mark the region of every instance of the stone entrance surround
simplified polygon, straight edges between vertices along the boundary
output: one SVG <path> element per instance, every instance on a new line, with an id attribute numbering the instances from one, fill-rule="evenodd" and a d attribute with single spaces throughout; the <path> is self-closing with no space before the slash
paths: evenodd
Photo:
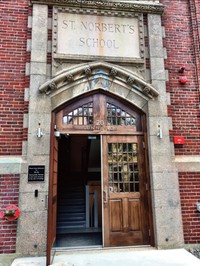
<path id="1" fill-rule="evenodd" d="M 104 58 L 99 61 L 82 61 L 78 65 L 77 61 L 71 62 L 65 62 L 60 66 L 55 66 L 59 63 L 53 58 L 52 72 L 48 71 L 49 67 L 47 63 L 48 41 L 48 28 L 50 28 L 48 18 L 48 7 L 44 0 L 42 4 L 33 4 L 32 29 L 30 75 L 29 102 L 29 112 L 27 120 L 28 126 L 28 141 L 24 145 L 23 161 L 21 165 L 20 190 L 19 203 L 21 210 L 21 216 L 19 220 L 17 232 L 17 245 L 16 252 L 24 254 L 37 253 L 44 253 L 46 249 L 47 219 L 47 205 L 49 170 L 50 148 L 50 131 L 52 110 L 75 97 L 96 89 L 106 90 L 136 105 L 146 113 L 147 119 L 151 187 L 155 241 L 156 247 L 161 248 L 180 247 L 183 243 L 183 237 L 178 178 L 177 170 L 174 163 L 173 150 L 169 138 L 169 130 L 171 126 L 171 120 L 167 114 L 168 96 L 165 85 L 166 77 L 164 66 L 164 51 L 162 41 L 163 32 L 160 14 L 155 14 L 151 12 L 147 14 L 147 25 L 150 66 L 150 75 L 151 85 L 147 81 L 147 77 L 140 75 L 136 72 L 138 61 L 121 65 L 117 62 L 111 63 L 106 63 Z M 27 183 L 27 171 L 29 165 L 45 165 L 45 181 L 40 183 Z M 44 134 L 41 138 L 37 137 L 36 133 L 39 124 Z M 159 126 L 163 132 L 163 138 L 157 137 Z M 34 197 L 34 192 L 37 188 L 39 192 L 37 198 Z M 150 7 L 153 1 L 148 1 Z M 55 48 L 52 43 L 52 50 Z"/>

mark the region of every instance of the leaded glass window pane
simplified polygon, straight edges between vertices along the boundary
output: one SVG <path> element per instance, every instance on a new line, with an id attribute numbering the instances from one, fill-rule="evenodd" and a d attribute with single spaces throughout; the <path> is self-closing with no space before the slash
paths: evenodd
<path id="1" fill-rule="evenodd" d="M 108 179 L 110 192 L 139 192 L 139 180 L 138 165 L 137 148 L 138 148 L 136 143 L 108 143 L 108 174 L 109 178 Z"/>
<path id="2" fill-rule="evenodd" d="M 134 126 L 136 126 L 136 121 L 135 117 L 132 116 L 126 112 L 122 109 L 110 103 L 107 103 L 107 124 L 110 125 Z"/>
<path id="3" fill-rule="evenodd" d="M 68 125 L 92 125 L 93 123 L 93 103 L 91 102 L 88 103 L 83 105 L 77 108 L 70 112 L 66 115 L 63 116 L 63 124 Z"/>

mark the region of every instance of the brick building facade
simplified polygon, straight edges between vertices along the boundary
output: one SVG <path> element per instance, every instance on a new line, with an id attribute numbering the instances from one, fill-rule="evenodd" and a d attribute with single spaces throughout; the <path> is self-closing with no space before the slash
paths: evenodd
<path id="1" fill-rule="evenodd" d="M 178 247 L 188 244 L 200 244 L 200 214 L 195 204 L 200 203 L 200 114 L 199 110 L 200 70 L 199 46 L 200 36 L 200 5 L 198 0 L 122 1 L 100 1 L 93 4 L 89 1 L 39 0 L 10 0 L 1 2 L 1 37 L 0 56 L 1 60 L 0 123 L 0 212 L 10 205 L 19 206 L 21 213 L 19 219 L 10 222 L 3 216 L 0 220 L 0 253 L 45 254 L 48 234 L 47 225 L 48 209 L 47 198 L 53 197 L 50 193 L 52 170 L 52 137 L 51 123 L 58 113 L 69 104 L 97 89 L 105 95 L 112 96 L 128 105 L 131 103 L 146 116 L 146 143 L 148 147 L 146 169 L 149 180 L 146 184 L 148 193 L 150 222 L 149 227 L 151 238 L 148 244 L 161 248 Z M 105 48 L 105 55 L 102 51 L 82 52 L 72 47 L 68 49 L 62 44 L 69 35 L 67 17 L 78 17 L 76 21 L 86 22 L 88 14 L 94 19 L 99 18 L 93 38 L 98 30 L 104 35 L 101 20 L 105 23 L 105 17 L 117 18 L 115 24 L 110 19 L 107 26 L 111 34 L 120 33 L 126 30 L 121 21 L 125 20 L 127 24 L 132 20 L 138 20 L 139 26 L 133 26 L 139 31 L 138 48 L 135 43 L 132 50 L 140 49 L 137 55 L 132 54 L 130 44 L 123 43 L 122 55 L 115 54 L 111 57 L 108 51 L 113 44 L 110 38 Z M 29 166 L 45 166 L 44 180 L 31 182 L 28 178 Z M 175 144 L 174 139 L 177 135 L 184 138 L 184 144 Z M 65 37 L 58 36 L 65 25 L 67 33 Z M 97 130 L 86 134 L 102 135 L 107 134 Z M 180 77 L 187 77 L 186 84 L 180 82 Z M 130 57 L 123 54 L 126 49 L 130 50 Z M 91 27 L 85 36 L 93 33 Z M 65 135 L 69 131 L 61 131 L 61 135 Z M 66 24 L 61 24 L 62 15 Z M 89 46 L 91 39 L 85 39 Z M 87 89 L 87 79 L 91 87 Z M 40 129 L 44 135 L 38 136 Z M 99 46 L 103 46 L 103 37 Z M 76 34 L 81 34 L 79 28 Z M 78 131 L 78 135 L 85 134 Z"/>

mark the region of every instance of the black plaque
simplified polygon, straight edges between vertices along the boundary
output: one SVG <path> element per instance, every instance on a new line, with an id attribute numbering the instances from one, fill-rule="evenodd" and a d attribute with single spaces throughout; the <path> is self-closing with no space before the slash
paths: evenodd
<path id="1" fill-rule="evenodd" d="M 28 167 L 28 182 L 31 181 L 44 181 L 45 173 L 45 166 L 43 165 L 32 165 Z"/>

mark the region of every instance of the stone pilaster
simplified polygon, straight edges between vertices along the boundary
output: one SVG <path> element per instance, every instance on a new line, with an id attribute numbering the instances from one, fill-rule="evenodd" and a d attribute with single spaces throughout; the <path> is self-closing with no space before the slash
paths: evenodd
<path id="1" fill-rule="evenodd" d="M 19 205 L 21 209 L 21 214 L 18 222 L 17 237 L 17 244 L 16 251 L 23 254 L 44 253 L 46 249 L 47 223 L 47 203 L 49 167 L 50 132 L 51 114 L 51 108 L 50 99 L 39 93 L 38 87 L 46 81 L 47 71 L 47 57 L 48 35 L 48 5 L 43 5 L 33 4 L 32 28 L 31 51 L 30 74 L 29 103 L 29 112 L 26 120 L 28 124 L 27 156 L 22 164 L 20 183 Z M 28 165 L 45 165 L 45 182 L 28 182 Z M 44 135 L 40 138 L 37 137 L 37 128 L 40 127 Z M 38 189 L 38 197 L 35 197 L 35 190 Z"/>
<path id="2" fill-rule="evenodd" d="M 148 113 L 149 147 L 150 171 L 152 191 L 152 195 L 154 226 L 156 246 L 159 248 L 180 247 L 184 243 L 183 239 L 183 235 L 180 200 L 178 178 L 178 174 L 175 166 L 173 162 L 173 155 L 169 135 L 169 130 L 171 127 L 171 121 L 167 114 L 167 110 L 168 96 L 166 92 L 165 81 L 166 83 L 166 75 L 164 65 L 164 57 L 165 55 L 162 42 L 162 32 L 161 19 L 160 15 L 149 14 L 148 17 L 149 52 L 151 72 L 151 84 L 159 91 L 159 95 L 156 101 L 149 101 L 148 106 Z M 160 127 L 162 130 L 162 139 L 157 136 Z"/>

